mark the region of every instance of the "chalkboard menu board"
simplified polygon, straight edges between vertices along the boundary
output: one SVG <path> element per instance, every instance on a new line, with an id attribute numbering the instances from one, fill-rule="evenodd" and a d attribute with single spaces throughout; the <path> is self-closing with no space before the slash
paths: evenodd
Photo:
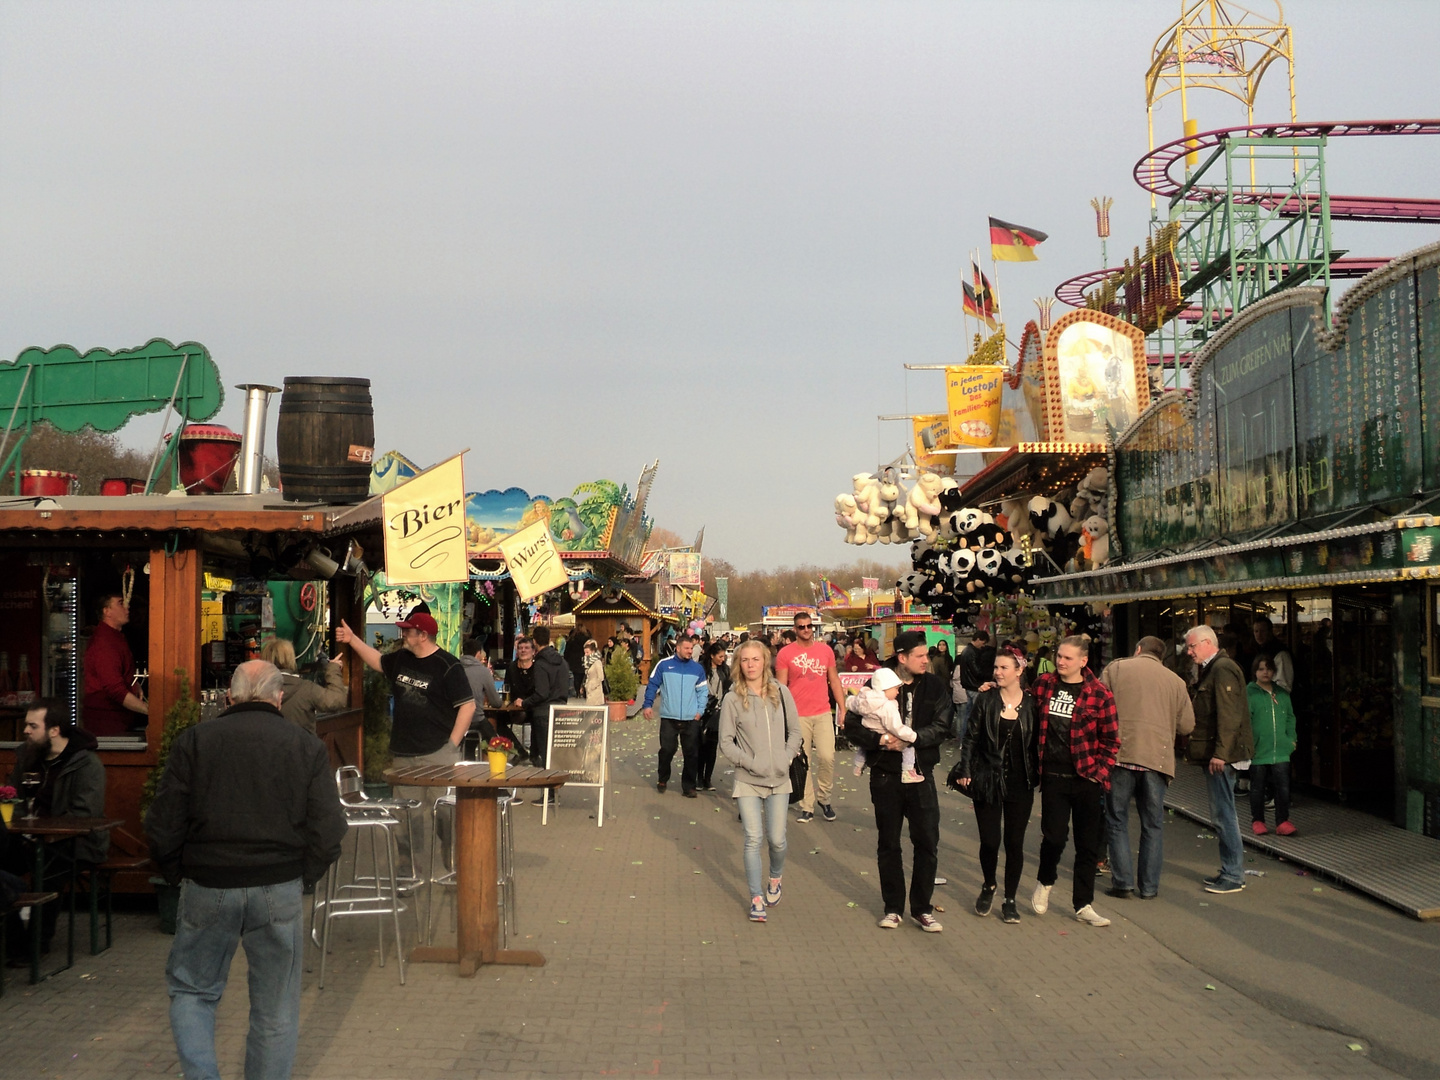
<path id="1" fill-rule="evenodd" d="M 597 786 L 605 784 L 608 744 L 608 708 L 604 706 L 583 706 L 555 705 L 551 707 L 547 752 L 547 769 L 567 771 L 570 776 L 566 786 L 582 785 Z"/>

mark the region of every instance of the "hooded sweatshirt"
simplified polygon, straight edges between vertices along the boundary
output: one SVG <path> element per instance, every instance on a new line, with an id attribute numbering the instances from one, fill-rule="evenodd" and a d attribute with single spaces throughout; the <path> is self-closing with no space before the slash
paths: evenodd
<path id="1" fill-rule="evenodd" d="M 535 687 L 533 696 L 525 701 L 532 716 L 548 716 L 548 707 L 553 704 L 564 704 L 569 696 L 571 675 L 563 656 L 553 647 L 547 645 L 536 654 L 530 671 Z"/>
<path id="2" fill-rule="evenodd" d="M 800 751 L 802 737 L 795 705 L 788 688 L 776 684 L 780 695 L 780 704 L 773 704 L 742 689 L 733 690 L 725 696 L 720 712 L 719 747 L 723 755 L 735 768 L 736 795 L 750 794 L 745 787 L 772 794 L 790 792 L 789 768 L 791 761 Z M 747 709 L 741 707 L 741 694 L 746 696 Z"/>

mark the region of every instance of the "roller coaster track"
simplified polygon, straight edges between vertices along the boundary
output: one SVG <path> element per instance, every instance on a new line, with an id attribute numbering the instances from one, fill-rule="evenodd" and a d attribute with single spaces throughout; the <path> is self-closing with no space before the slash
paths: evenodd
<path id="1" fill-rule="evenodd" d="M 1186 200 L 1200 202 L 1225 199 L 1227 192 L 1222 188 L 1200 186 L 1186 187 L 1186 181 L 1174 179 L 1171 171 L 1190 154 L 1217 149 L 1231 139 L 1249 137 L 1282 139 L 1325 138 L 1355 136 L 1440 135 L 1440 119 L 1414 120 L 1322 122 L 1302 124 L 1260 125 L 1217 129 L 1167 143 L 1149 152 L 1137 162 L 1132 175 L 1142 188 L 1170 201 L 1183 194 Z M 1440 222 L 1440 199 L 1332 195 L 1329 199 L 1331 219 L 1377 222 L 1418 223 Z M 1297 196 L 1292 193 L 1276 194 L 1261 189 L 1234 192 L 1234 202 L 1259 205 L 1288 217 L 1318 210 L 1318 196 Z"/>
<path id="2" fill-rule="evenodd" d="M 1117 266 L 1108 269 L 1090 271 L 1067 280 L 1059 285 L 1055 291 L 1056 298 L 1072 307 L 1086 307 L 1086 292 L 1116 272 Z M 1330 265 L 1330 275 L 1332 279 L 1361 277 L 1388 264 L 1390 260 L 1386 258 L 1362 257 L 1336 258 Z M 1181 312 L 1179 317 L 1187 322 L 1187 310 Z"/>
<path id="3" fill-rule="evenodd" d="M 1233 127 L 1216 129 L 1161 145 L 1142 157 L 1133 168 L 1134 179 L 1142 188 L 1173 203 L 1182 199 L 1196 204 L 1227 199 L 1226 189 L 1174 178 L 1171 171 L 1189 155 L 1219 151 L 1231 138 L 1306 139 L 1408 135 L 1440 135 L 1440 119 L 1417 120 L 1347 121 Z M 1330 220 L 1401 223 L 1440 223 L 1440 199 L 1400 197 L 1331 195 L 1328 200 Z M 1254 205 L 1284 217 L 1319 214 L 1319 195 L 1241 188 L 1227 194 L 1236 203 Z M 1054 292 L 1057 299 L 1071 307 L 1085 307 L 1085 292 L 1102 282 L 1117 269 L 1087 271 L 1060 284 Z M 1331 278 L 1357 278 L 1385 264 L 1387 260 L 1366 258 L 1338 258 L 1330 263 Z"/>

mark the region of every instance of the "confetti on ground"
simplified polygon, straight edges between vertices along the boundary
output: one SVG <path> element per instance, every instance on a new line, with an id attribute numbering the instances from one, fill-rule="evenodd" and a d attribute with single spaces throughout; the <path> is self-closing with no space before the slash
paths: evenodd
<path id="1" fill-rule="evenodd" d="M 857 903 L 852 901 L 853 902 L 847 902 L 847 908 L 853 908 L 857 907 Z"/>
<path id="2" fill-rule="evenodd" d="M 561 919 L 556 922 L 561 925 L 568 925 L 569 920 Z"/>
<path id="3" fill-rule="evenodd" d="M 1316 893 L 1323 892 L 1322 888 L 1317 886 L 1312 888 L 1312 892 Z"/>
<path id="4" fill-rule="evenodd" d="M 697 875 L 701 875 L 705 872 L 702 870 L 695 870 L 694 869 L 693 874 Z"/>
<path id="5" fill-rule="evenodd" d="M 635 866 L 643 865 L 643 860 L 636 860 L 631 862 L 631 865 L 637 865 Z"/>
<path id="6" fill-rule="evenodd" d="M 1346 1046 L 1350 1051 L 1363 1051 L 1364 1048 L 1362 1044 L 1358 1043 L 1351 1043 Z"/>
<path id="7" fill-rule="evenodd" d="M 1208 991 L 1216 991 L 1217 989 L 1215 985 L 1211 984 L 1206 984 L 1204 988 Z"/>
<path id="8" fill-rule="evenodd" d="M 813 849 L 808 853 L 812 855 L 817 855 L 820 853 L 820 849 Z"/>

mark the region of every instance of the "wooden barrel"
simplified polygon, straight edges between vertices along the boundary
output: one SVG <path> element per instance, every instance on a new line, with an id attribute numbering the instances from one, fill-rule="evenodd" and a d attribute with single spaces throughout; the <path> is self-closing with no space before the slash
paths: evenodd
<path id="1" fill-rule="evenodd" d="M 283 496 L 286 500 L 340 503 L 359 502 L 368 496 L 374 440 L 373 408 L 369 379 L 338 377 L 297 377 L 284 379 L 277 429 L 277 453 Z"/>

